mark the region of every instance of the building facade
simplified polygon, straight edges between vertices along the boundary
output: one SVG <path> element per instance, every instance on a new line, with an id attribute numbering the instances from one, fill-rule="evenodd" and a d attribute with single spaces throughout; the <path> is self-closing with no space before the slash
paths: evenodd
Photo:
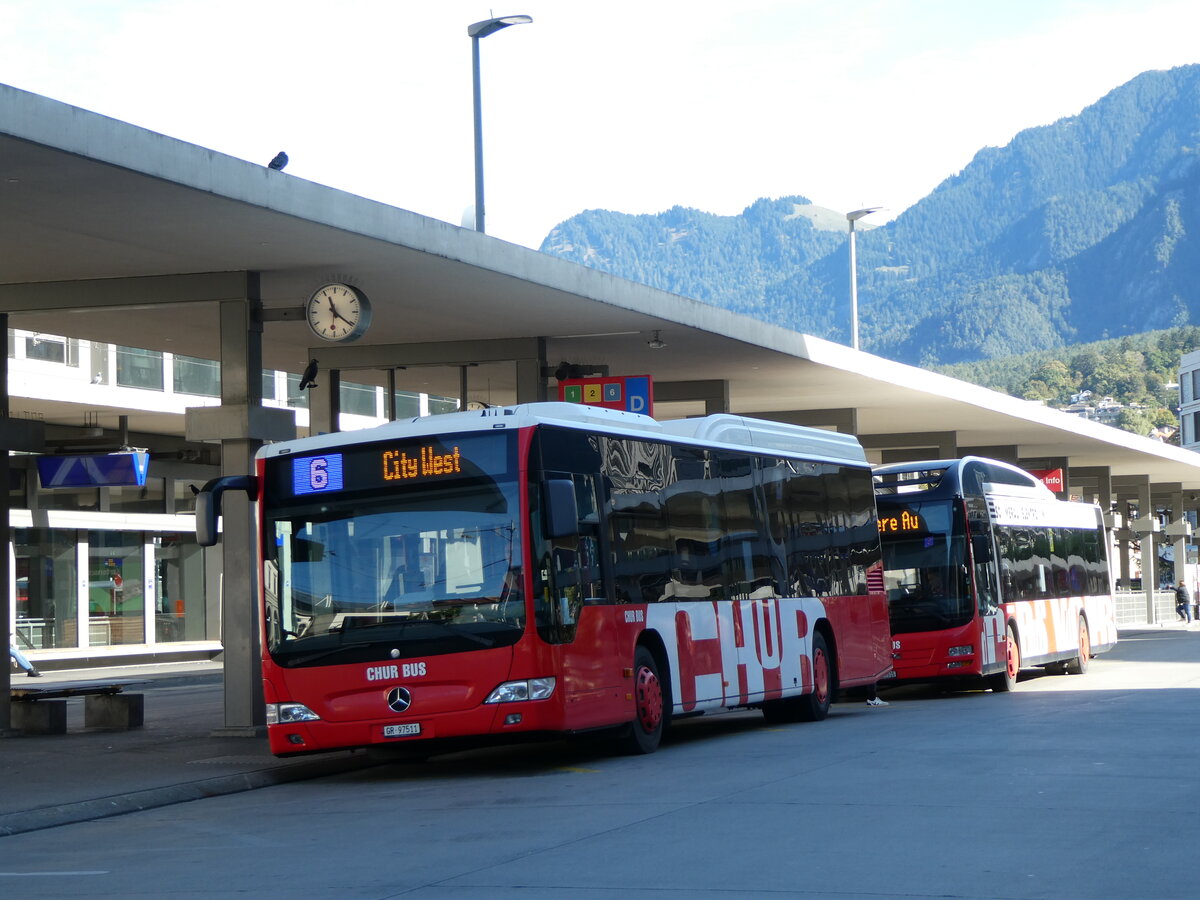
<path id="1" fill-rule="evenodd" d="M 80 427 L 47 432 L 47 451 L 53 455 L 100 454 L 131 449 L 130 442 L 151 455 L 144 485 L 47 487 L 40 481 L 35 454 L 10 456 L 10 582 L 7 593 L 17 646 L 39 665 L 79 666 L 93 660 L 209 657 L 221 651 L 221 554 L 198 547 L 194 535 L 194 488 L 220 472 L 216 456 L 162 436 L 106 433 L 93 425 L 98 409 L 142 410 L 182 416 L 187 406 L 219 406 L 220 366 L 214 361 L 11 329 L 8 333 L 9 389 L 13 416 L 36 417 L 21 405 L 50 401 L 78 406 Z M 341 389 L 343 431 L 384 424 L 387 401 L 382 387 L 345 383 Z M 308 427 L 307 395 L 299 389 L 299 376 L 281 371 L 263 371 L 263 405 L 294 409 L 300 430 Z M 397 418 L 456 410 L 458 401 L 399 391 L 395 398 Z"/>
<path id="2" fill-rule="evenodd" d="M 1200 450 L 1200 350 L 1184 355 L 1181 360 L 1179 375 L 1180 405 L 1180 444 L 1184 449 Z"/>

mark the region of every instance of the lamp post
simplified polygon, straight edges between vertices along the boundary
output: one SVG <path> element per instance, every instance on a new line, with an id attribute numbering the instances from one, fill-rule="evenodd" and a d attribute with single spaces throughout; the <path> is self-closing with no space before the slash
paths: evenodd
<path id="1" fill-rule="evenodd" d="M 484 208 L 481 103 L 479 41 L 483 38 L 511 25 L 526 24 L 533 22 L 529 15 L 512 15 L 484 20 L 468 26 L 468 34 L 472 42 L 473 108 L 474 118 L 475 211 L 474 217 L 475 231 L 484 232 Z"/>
<path id="2" fill-rule="evenodd" d="M 855 222 L 861 218 L 878 211 L 883 208 L 877 207 L 872 207 L 853 211 L 846 214 L 849 228 L 849 256 L 850 278 L 851 312 L 851 345 L 853 349 L 859 349 L 858 311 L 856 256 L 856 241 Z"/>

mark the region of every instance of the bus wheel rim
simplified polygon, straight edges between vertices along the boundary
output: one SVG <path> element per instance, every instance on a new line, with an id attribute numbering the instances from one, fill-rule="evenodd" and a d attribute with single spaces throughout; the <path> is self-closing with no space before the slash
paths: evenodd
<path id="1" fill-rule="evenodd" d="M 1019 670 L 1018 657 L 1018 653 L 1015 641 L 1010 634 L 1007 651 L 1007 669 L 1009 677 L 1015 679 Z"/>
<path id="2" fill-rule="evenodd" d="M 814 673 L 814 693 L 818 702 L 823 705 L 829 695 L 829 669 L 827 657 L 823 650 L 818 649 L 814 655 L 813 665 Z"/>
<path id="3" fill-rule="evenodd" d="M 642 666 L 638 671 L 636 682 L 637 713 L 639 722 L 646 732 L 653 732 L 659 725 L 662 720 L 663 702 L 661 685 L 655 673 L 648 667 Z"/>

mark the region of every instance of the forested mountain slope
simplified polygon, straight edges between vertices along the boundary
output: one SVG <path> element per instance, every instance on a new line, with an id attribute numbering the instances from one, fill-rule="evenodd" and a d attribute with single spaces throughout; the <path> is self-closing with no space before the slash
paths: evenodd
<path id="1" fill-rule="evenodd" d="M 1001 357 L 1200 322 L 1200 65 L 1144 73 L 1072 117 L 1019 133 L 1007 147 L 982 149 L 968 166 L 890 223 L 858 234 L 860 325 L 863 349 L 905 362 L 932 365 Z M 630 215 L 600 210 L 581 213 L 554 228 L 541 250 L 810 334 L 847 342 L 849 333 L 848 272 L 845 217 L 814 207 L 800 196 L 755 202 L 738 216 L 717 216 L 679 206 L 658 215 Z"/>

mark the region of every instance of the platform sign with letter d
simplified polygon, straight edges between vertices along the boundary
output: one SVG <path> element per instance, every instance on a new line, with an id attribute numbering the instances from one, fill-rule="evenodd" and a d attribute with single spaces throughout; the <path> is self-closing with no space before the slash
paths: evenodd
<path id="1" fill-rule="evenodd" d="M 652 380 L 649 375 L 635 376 L 600 376 L 560 381 L 558 387 L 560 401 L 583 404 L 653 416 L 653 397 Z"/>

